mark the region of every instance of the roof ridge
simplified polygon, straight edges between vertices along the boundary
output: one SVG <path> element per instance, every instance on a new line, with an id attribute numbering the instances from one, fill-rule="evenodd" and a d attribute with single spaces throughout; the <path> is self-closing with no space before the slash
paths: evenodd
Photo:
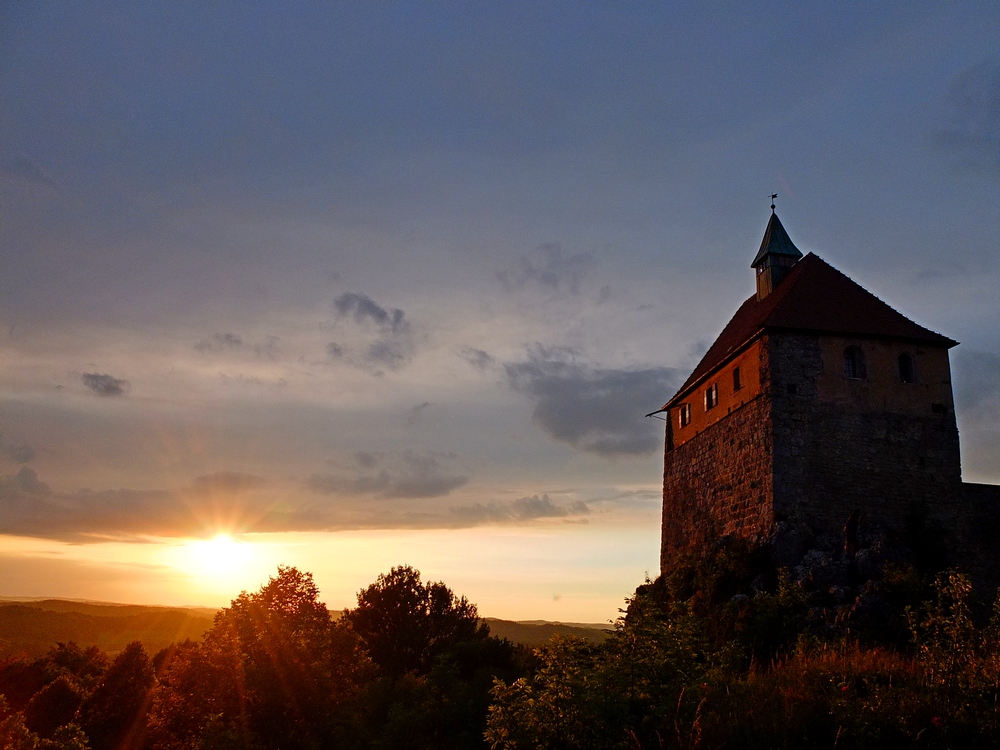
<path id="1" fill-rule="evenodd" d="M 922 325 L 895 309 L 892 305 L 870 290 L 865 287 L 846 273 L 835 267 L 813 252 L 808 252 L 805 257 L 811 256 L 831 270 L 843 277 L 855 285 L 864 292 L 876 300 L 901 316 L 916 326 L 938 336 L 950 339 L 939 332 Z M 955 340 L 954 344 L 959 343 Z"/>
<path id="2" fill-rule="evenodd" d="M 887 338 L 949 348 L 959 343 L 913 321 L 814 253 L 810 252 L 790 268 L 787 275 L 771 294 L 761 300 L 753 294 L 743 302 L 680 388 L 662 408 L 667 408 L 702 379 L 716 370 L 766 330 L 806 331 L 818 334 L 865 338 Z"/>

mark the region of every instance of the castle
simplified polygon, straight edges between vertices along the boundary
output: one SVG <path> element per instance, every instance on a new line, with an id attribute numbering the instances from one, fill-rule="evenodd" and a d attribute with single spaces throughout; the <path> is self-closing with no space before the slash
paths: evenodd
<path id="1" fill-rule="evenodd" d="M 847 522 L 900 540 L 917 525 L 935 530 L 945 562 L 965 568 L 977 582 L 994 587 L 1000 580 L 1000 559 L 992 536 L 1000 520 L 1000 487 L 963 483 L 948 352 L 959 342 L 914 323 L 814 254 L 802 255 L 773 211 L 753 265 L 757 290 L 737 311 L 677 393 L 658 411 L 666 420 L 660 572 L 666 571 L 679 552 L 703 553 L 724 536 L 764 542 L 780 523 L 843 539 Z"/>

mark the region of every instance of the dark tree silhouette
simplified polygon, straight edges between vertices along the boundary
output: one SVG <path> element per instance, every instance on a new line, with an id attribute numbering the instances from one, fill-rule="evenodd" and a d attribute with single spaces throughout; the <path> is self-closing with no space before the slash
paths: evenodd
<path id="1" fill-rule="evenodd" d="M 89 646 L 84 649 L 72 641 L 67 643 L 59 642 L 47 652 L 45 660 L 53 677 L 64 674 L 72 675 L 76 683 L 87 689 L 93 687 L 109 666 L 108 656 L 96 646 Z"/>
<path id="2" fill-rule="evenodd" d="M 418 571 L 408 566 L 399 566 L 378 577 L 377 581 L 358 594 L 358 607 L 345 613 L 345 618 L 366 645 L 374 662 L 392 676 L 399 676 L 407 672 L 425 673 L 429 671 L 436 656 L 460 642 L 484 638 L 489 635 L 488 625 L 479 621 L 476 606 L 463 597 L 456 598 L 452 591 L 442 582 L 423 584 Z"/>
<path id="3" fill-rule="evenodd" d="M 145 731 L 149 694 L 155 680 L 152 664 L 140 641 L 133 641 L 115 658 L 100 682 L 81 707 L 81 722 L 93 750 L 124 750 L 141 747 Z"/>
<path id="4" fill-rule="evenodd" d="M 202 646 L 178 649 L 164 665 L 159 688 L 155 692 L 150 724 L 157 748 L 214 747 L 304 748 L 337 746 L 344 730 L 344 705 L 357 692 L 358 675 L 365 662 L 355 636 L 333 623 L 310 574 L 291 567 L 280 567 L 278 574 L 256 593 L 243 593 L 218 615 Z"/>
<path id="5" fill-rule="evenodd" d="M 25 710 L 25 722 L 27 727 L 44 739 L 50 738 L 59 727 L 70 722 L 74 717 L 83 700 L 83 691 L 75 681 L 66 675 L 61 675 L 33 696 Z"/>

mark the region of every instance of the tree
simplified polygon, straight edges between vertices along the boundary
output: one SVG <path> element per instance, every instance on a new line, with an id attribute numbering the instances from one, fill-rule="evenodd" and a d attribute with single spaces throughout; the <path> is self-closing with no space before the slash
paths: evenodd
<path id="1" fill-rule="evenodd" d="M 0 716 L 4 717 L 0 722 L 0 748 L 7 750 L 35 750 L 38 745 L 38 737 L 25 726 L 23 713 L 19 712 L 8 713 L 8 707 L 3 695 L 0 695 Z"/>
<path id="2" fill-rule="evenodd" d="M 47 652 L 45 659 L 48 669 L 54 678 L 60 675 L 69 675 L 73 677 L 74 682 L 86 690 L 95 686 L 110 664 L 107 655 L 98 647 L 94 645 L 82 648 L 72 641 L 67 643 L 59 642 Z"/>
<path id="3" fill-rule="evenodd" d="M 254 594 L 243 593 L 218 614 L 202 646 L 178 649 L 163 670 L 161 684 L 154 694 L 150 724 L 156 748 L 234 747 L 305 748 L 343 745 L 346 706 L 356 693 L 364 660 L 355 636 L 333 623 L 311 576 L 292 567 L 279 567 L 278 574 Z"/>
<path id="4" fill-rule="evenodd" d="M 702 631 L 701 622 L 682 604 L 662 612 L 649 595 L 637 595 L 629 604 L 627 615 L 618 619 L 613 634 L 598 647 L 579 640 L 555 639 L 538 651 L 542 666 L 532 676 L 507 683 L 495 681 L 485 737 L 493 750 L 623 748 L 663 746 L 663 738 L 697 726 L 698 701 L 681 701 L 687 689 L 701 680 L 708 667 L 709 644 Z"/>
<path id="5" fill-rule="evenodd" d="M 358 607 L 345 613 L 344 618 L 361 638 L 375 663 L 390 676 L 398 677 L 408 672 L 426 674 L 431 668 L 436 657 L 459 643 L 489 637 L 489 627 L 479 621 L 476 607 L 463 596 L 457 598 L 443 582 L 423 584 L 418 571 L 409 566 L 399 566 L 378 577 L 377 581 L 358 593 Z"/>
<path id="6" fill-rule="evenodd" d="M 60 675 L 32 697 L 25 710 L 25 722 L 28 728 L 43 738 L 51 738 L 58 728 L 70 722 L 74 717 L 83 700 L 83 692 L 73 679 L 66 675 Z"/>
<path id="7" fill-rule="evenodd" d="M 380 671 L 365 687 L 359 719 L 365 728 L 364 735 L 372 749 L 415 750 L 430 747 L 446 749 L 482 747 L 491 684 L 496 676 L 511 681 L 525 672 L 525 653 L 506 640 L 489 636 L 489 628 L 479 620 L 476 607 L 464 597 L 457 597 L 443 582 L 422 583 L 420 573 L 407 565 L 393 568 L 359 593 L 357 608 L 346 611 L 342 620 L 359 636 Z"/>
<path id="8" fill-rule="evenodd" d="M 83 728 L 94 750 L 122 750 L 141 747 L 144 734 L 150 693 L 156 679 L 151 662 L 141 642 L 132 641 L 116 657 L 98 685 L 82 705 L 80 710 Z"/>

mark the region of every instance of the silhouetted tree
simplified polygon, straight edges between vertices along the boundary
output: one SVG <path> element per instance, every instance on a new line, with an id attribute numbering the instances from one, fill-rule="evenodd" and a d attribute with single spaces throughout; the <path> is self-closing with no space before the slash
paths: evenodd
<path id="1" fill-rule="evenodd" d="M 66 643 L 59 642 L 44 656 L 50 675 L 54 678 L 62 674 L 70 675 L 74 678 L 74 682 L 86 690 L 91 689 L 108 668 L 109 660 L 106 654 L 97 646 L 81 647 L 72 641 Z"/>
<path id="2" fill-rule="evenodd" d="M 179 648 L 161 674 L 161 684 L 155 691 L 150 721 L 155 748 L 225 747 L 300 748 L 325 747 L 343 744 L 350 722 L 346 706 L 357 691 L 360 671 L 366 663 L 355 636 L 332 621 L 310 574 L 288 567 L 280 567 L 277 575 L 255 594 L 243 593 L 218 614 L 201 647 Z"/>
<path id="3" fill-rule="evenodd" d="M 489 627 L 478 619 L 477 608 L 464 597 L 458 597 L 442 582 L 423 584 L 419 572 L 408 566 L 396 567 L 358 594 L 358 607 L 345 612 L 344 621 L 358 634 L 380 671 L 379 677 L 368 682 L 362 701 L 365 736 L 368 748 L 400 750 L 482 748 L 490 688 L 495 677 L 511 680 L 524 674 L 524 654 L 509 641 L 489 636 Z"/>
<path id="4" fill-rule="evenodd" d="M 28 728 L 43 738 L 51 738 L 58 728 L 72 721 L 84 698 L 83 689 L 68 675 L 60 675 L 32 697 L 25 710 L 25 722 Z"/>
<path id="5" fill-rule="evenodd" d="M 358 606 L 344 614 L 345 619 L 361 638 L 375 663 L 390 675 L 397 677 L 407 672 L 427 673 L 438 655 L 461 642 L 486 638 L 489 634 L 489 626 L 479 621 L 476 606 L 463 597 L 456 597 L 443 582 L 423 584 L 418 571 L 408 566 L 399 566 L 378 577 L 377 581 L 358 594 Z"/>
<path id="6" fill-rule="evenodd" d="M 61 727 L 55 731 L 51 739 L 43 740 L 39 743 L 39 750 L 92 750 L 85 733 L 77 724 L 70 723 Z"/>
<path id="7" fill-rule="evenodd" d="M 80 710 L 83 728 L 94 750 L 123 750 L 140 747 L 145 731 L 149 694 L 155 680 L 152 664 L 140 641 L 132 641 L 116 657 L 98 685 L 82 705 Z"/>
<path id="8" fill-rule="evenodd" d="M 0 694 L 0 735 L 0 748 L 7 750 L 35 750 L 39 739 L 25 726 L 23 713 L 10 711 L 4 697 Z"/>

